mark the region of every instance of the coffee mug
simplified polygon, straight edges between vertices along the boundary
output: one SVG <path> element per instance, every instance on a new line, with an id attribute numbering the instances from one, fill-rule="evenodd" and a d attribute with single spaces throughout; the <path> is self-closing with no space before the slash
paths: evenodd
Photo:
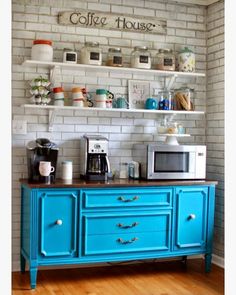
<path id="1" fill-rule="evenodd" d="M 156 110 L 158 108 L 158 104 L 155 98 L 147 98 L 146 102 L 145 103 L 145 107 L 146 109 L 150 109 L 151 111 L 151 109 Z"/>
<path id="2" fill-rule="evenodd" d="M 113 100 L 113 107 L 116 108 L 122 108 L 127 109 L 129 104 L 127 100 L 123 97 L 119 97 Z"/>
<path id="3" fill-rule="evenodd" d="M 40 161 L 39 166 L 39 171 L 41 176 L 49 176 L 51 172 L 54 172 L 55 170 L 55 169 L 52 165 L 51 167 L 51 162 L 45 161 Z"/>

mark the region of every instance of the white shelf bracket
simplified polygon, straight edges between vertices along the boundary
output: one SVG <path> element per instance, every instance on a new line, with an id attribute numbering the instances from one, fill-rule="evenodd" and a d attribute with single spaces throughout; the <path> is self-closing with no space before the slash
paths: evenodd
<path id="1" fill-rule="evenodd" d="M 175 74 L 172 76 L 167 80 L 167 76 L 165 79 L 165 88 L 168 90 L 170 90 L 172 87 L 174 83 L 176 78 L 177 78 L 177 75 Z"/>
<path id="2" fill-rule="evenodd" d="M 49 110 L 49 114 L 48 125 L 48 130 L 49 132 L 53 132 L 53 125 L 57 114 L 57 110 L 55 109 L 53 110 Z"/>
<path id="3" fill-rule="evenodd" d="M 57 73 L 60 73 L 61 69 L 59 66 L 53 66 L 50 70 L 50 80 L 52 84 L 53 85 L 54 85 L 56 80 L 57 80 L 56 77 Z"/>

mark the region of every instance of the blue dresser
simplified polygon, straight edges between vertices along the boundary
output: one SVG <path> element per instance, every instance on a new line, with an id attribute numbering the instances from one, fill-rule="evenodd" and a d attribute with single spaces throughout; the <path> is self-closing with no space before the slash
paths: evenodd
<path id="1" fill-rule="evenodd" d="M 124 181 L 117 181 L 106 183 L 91 183 L 78 180 L 74 180 L 72 184 L 64 184 L 60 182 L 50 185 L 29 184 L 26 180 L 21 180 L 22 196 L 21 211 L 21 271 L 25 272 L 25 262 L 29 264 L 31 288 L 36 288 L 37 271 L 39 266 L 72 265 L 94 263 L 136 260 L 142 259 L 176 257 L 185 258 L 190 255 L 205 254 L 205 270 L 210 272 L 214 218 L 215 186 L 217 182 L 205 181 Z"/>

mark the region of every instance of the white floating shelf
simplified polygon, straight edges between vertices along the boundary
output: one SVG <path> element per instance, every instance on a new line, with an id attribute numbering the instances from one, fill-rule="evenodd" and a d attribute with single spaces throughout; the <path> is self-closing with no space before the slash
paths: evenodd
<path id="1" fill-rule="evenodd" d="M 86 107 L 66 106 L 43 105 L 28 104 L 25 104 L 21 107 L 28 108 L 40 109 L 59 110 L 67 110 L 94 111 L 116 112 L 124 112 L 143 113 L 162 114 L 166 115 L 181 114 L 187 115 L 204 114 L 204 112 L 202 111 L 188 111 L 162 110 L 158 110 L 138 109 L 131 109 L 111 108 L 106 108 Z"/>
<path id="2" fill-rule="evenodd" d="M 21 64 L 24 66 L 35 66 L 46 67 L 50 69 L 52 69 L 56 67 L 63 68 L 78 70 L 105 71 L 109 71 L 121 73 L 131 73 L 136 74 L 134 73 L 153 75 L 157 75 L 167 77 L 175 76 L 176 77 L 205 77 L 205 73 L 195 73 L 197 72 L 192 73 L 186 72 L 168 71 L 164 71 L 152 69 L 141 69 L 133 68 L 121 67 L 99 66 L 95 65 L 77 64 L 72 64 L 60 62 L 49 62 L 30 60 L 26 60 Z"/>

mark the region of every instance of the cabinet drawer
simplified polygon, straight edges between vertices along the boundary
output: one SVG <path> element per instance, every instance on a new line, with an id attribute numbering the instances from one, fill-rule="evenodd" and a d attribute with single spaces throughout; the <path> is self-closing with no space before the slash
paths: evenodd
<path id="1" fill-rule="evenodd" d="M 170 228 L 170 211 L 166 211 L 152 213 L 132 214 L 121 215 L 115 214 L 90 215 L 88 214 L 84 216 L 84 221 L 85 231 L 86 235 L 92 235 L 117 234 L 130 233 L 145 232 L 149 232 L 168 231 Z"/>
<path id="2" fill-rule="evenodd" d="M 170 240 L 170 236 L 168 231 L 161 231 L 157 232 L 135 233 L 121 234 L 99 235 L 91 235 L 85 236 L 85 242 L 84 255 L 90 255 L 109 254 L 129 252 L 154 251 L 169 251 Z"/>
<path id="3" fill-rule="evenodd" d="M 84 190 L 82 196 L 83 194 L 83 204 L 84 208 L 99 208 L 121 207 L 144 206 L 158 206 L 165 207 L 171 206 L 172 202 L 172 188 L 145 189 L 139 188 L 132 189 L 126 188 L 128 189 L 98 189 Z"/>

